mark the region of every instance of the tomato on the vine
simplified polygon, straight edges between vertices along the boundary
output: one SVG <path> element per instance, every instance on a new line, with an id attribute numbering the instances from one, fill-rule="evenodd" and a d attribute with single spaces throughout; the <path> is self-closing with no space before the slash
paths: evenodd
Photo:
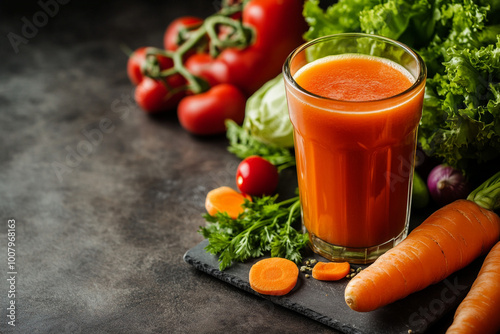
<path id="1" fill-rule="evenodd" d="M 229 75 L 227 65 L 222 62 L 217 60 L 216 58 L 212 58 L 209 54 L 205 53 L 197 53 L 192 55 L 186 60 L 185 65 L 188 71 L 194 75 L 203 79 L 207 81 L 210 86 L 214 86 L 223 83 L 227 83 Z"/>
<path id="2" fill-rule="evenodd" d="M 277 75 L 279 71 L 277 67 L 270 69 L 268 63 L 270 55 L 266 52 L 261 52 L 258 50 L 250 48 L 242 49 L 229 48 L 223 51 L 217 58 L 212 66 L 216 66 L 226 69 L 227 74 L 226 81 L 240 88 L 248 97 L 252 94 L 266 82 Z"/>
<path id="3" fill-rule="evenodd" d="M 146 55 L 148 47 L 140 47 L 133 52 L 129 57 L 127 63 L 127 74 L 130 80 L 134 85 L 138 85 L 142 81 L 144 77 L 142 70 L 146 61 Z M 167 69 L 173 66 L 173 62 L 170 58 L 159 55 L 155 55 L 161 69 Z"/>
<path id="4" fill-rule="evenodd" d="M 279 174 L 277 168 L 267 160 L 259 156 L 250 156 L 241 161 L 237 169 L 236 179 L 236 183 L 239 189 L 242 193 L 254 196 L 272 195 L 275 191 L 279 181 Z"/>
<path id="5" fill-rule="evenodd" d="M 221 84 L 213 87 L 203 93 L 187 96 L 182 99 L 178 106 L 178 117 L 181 124 L 185 129 L 194 134 L 201 135 L 207 135 L 223 133 L 226 129 L 225 124 L 225 120 L 230 119 L 240 124 L 244 121 L 246 98 L 235 86 L 228 84 Z"/>
<path id="6" fill-rule="evenodd" d="M 184 31 L 185 34 L 190 30 L 198 27 L 203 23 L 203 19 L 197 17 L 191 16 L 185 16 L 176 19 L 169 24 L 164 34 L 164 46 L 166 50 L 173 51 L 177 50 L 179 46 L 188 36 L 182 36 Z"/>
<path id="7" fill-rule="evenodd" d="M 226 132 L 225 119 L 231 119 L 241 124 L 244 120 L 246 99 L 264 84 L 279 73 L 285 59 L 292 50 L 303 42 L 302 35 L 306 30 L 307 26 L 302 15 L 303 0 L 252 0 L 241 2 L 241 0 L 227 0 L 222 9 L 205 20 L 192 16 L 183 16 L 171 22 L 164 33 L 164 50 L 150 49 L 155 56 L 146 59 L 147 48 L 137 50 L 128 62 L 128 71 L 131 81 L 138 85 L 136 89 L 136 101 L 146 112 L 157 112 L 175 107 L 178 103 L 178 114 L 181 125 L 194 134 L 206 135 Z"/>
<path id="8" fill-rule="evenodd" d="M 301 0 L 290 0 L 286 1 L 278 0 L 251 0 L 245 5 L 242 15 L 243 24 L 251 26 L 256 30 L 256 38 L 252 48 L 265 48 L 271 56 L 276 53 L 285 57 L 295 48 L 304 42 L 302 36 L 308 27 L 302 13 L 304 2 Z M 284 62 L 284 58 L 280 60 Z"/>
<path id="9" fill-rule="evenodd" d="M 245 48 L 230 48 L 223 50 L 215 62 L 222 62 L 227 69 L 228 77 L 228 82 L 239 87 L 249 96 L 269 80 L 278 75 L 287 56 L 298 46 L 303 43 L 302 35 L 307 29 L 307 25 L 302 15 L 303 2 L 298 0 L 285 1 L 277 0 L 251 0 L 245 6 L 242 13 L 242 23 L 255 29 L 255 39 L 254 43 Z"/>
<path id="10" fill-rule="evenodd" d="M 145 111 L 149 113 L 156 113 L 173 109 L 176 107 L 179 102 L 185 95 L 185 91 L 179 91 L 177 92 L 173 91 L 174 87 L 167 88 L 167 86 L 161 81 L 147 77 L 144 77 L 142 81 L 137 86 L 135 90 L 135 99 L 138 105 Z M 171 81 L 177 81 L 174 77 Z M 182 80 L 181 76 L 178 80 Z"/>

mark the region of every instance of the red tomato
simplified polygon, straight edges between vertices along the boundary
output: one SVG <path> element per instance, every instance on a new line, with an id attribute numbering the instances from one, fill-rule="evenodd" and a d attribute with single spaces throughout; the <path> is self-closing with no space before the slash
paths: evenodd
<path id="1" fill-rule="evenodd" d="M 207 81 L 210 86 L 214 86 L 218 84 L 224 83 L 228 83 L 228 67 L 224 63 L 213 58 L 207 53 L 197 53 L 189 57 L 184 64 L 188 71 L 194 75 L 199 77 Z"/>
<path id="2" fill-rule="evenodd" d="M 262 51 L 250 47 L 243 49 L 227 48 L 217 57 L 216 62 L 219 67 L 226 69 L 226 82 L 230 83 L 240 88 L 247 96 L 251 95 L 265 83 L 279 74 L 281 67 L 268 65 L 268 62 L 271 57 L 272 51 Z"/>
<path id="3" fill-rule="evenodd" d="M 195 95 L 187 96 L 181 100 L 178 106 L 178 117 L 181 124 L 185 129 L 194 134 L 201 135 L 207 135 L 224 133 L 226 129 L 225 124 L 225 119 L 230 119 L 239 124 L 242 124 L 245 114 L 245 108 L 246 98 L 235 86 L 227 84 L 221 84 L 213 87 L 206 92 Z"/>
<path id="4" fill-rule="evenodd" d="M 244 6 L 242 18 L 243 23 L 251 26 L 256 29 L 256 40 L 252 47 L 257 48 L 271 48 L 272 52 L 286 52 L 285 58 L 296 47 L 303 43 L 302 35 L 308 28 L 302 13 L 303 9 L 303 1 L 299 0 L 251 0 Z"/>
<path id="5" fill-rule="evenodd" d="M 169 110 L 175 108 L 185 94 L 183 91 L 172 94 L 163 82 L 147 77 L 144 78 L 137 86 L 135 90 L 135 99 L 138 105 L 145 111 L 149 113 L 156 113 Z"/>
<path id="6" fill-rule="evenodd" d="M 239 189 L 242 193 L 254 196 L 272 195 L 275 191 L 279 180 L 279 174 L 277 168 L 272 164 L 270 162 L 259 156 L 251 156 L 244 159 L 239 165 L 237 169 L 236 182 Z"/>
<path id="7" fill-rule="evenodd" d="M 303 43 L 302 35 L 307 29 L 307 25 L 302 15 L 303 1 L 297 0 L 250 0 L 243 9 L 242 19 L 244 24 L 254 27 L 256 34 L 254 44 L 244 49 L 229 48 L 223 51 L 217 59 L 227 66 L 228 82 L 235 85 L 241 89 L 249 96 L 269 80 L 279 74 L 288 55 L 298 46 Z"/>
<path id="8" fill-rule="evenodd" d="M 188 16 L 184 16 L 186 17 L 181 17 L 171 22 L 167 28 L 164 34 L 164 47 L 166 50 L 175 51 L 179 46 L 183 39 L 184 39 L 188 36 L 182 36 L 183 33 L 182 30 L 186 30 L 195 29 L 203 23 L 203 19 L 196 17 Z M 181 40 L 178 40 L 180 36 Z"/>
<path id="9" fill-rule="evenodd" d="M 142 47 L 135 50 L 130 56 L 127 63 L 127 73 L 130 80 L 134 85 L 137 85 L 143 80 L 144 76 L 142 72 L 142 68 L 146 61 L 146 57 L 147 47 Z M 157 56 L 158 61 L 161 69 L 167 69 L 173 66 L 173 62 L 171 58 L 161 56 Z"/>

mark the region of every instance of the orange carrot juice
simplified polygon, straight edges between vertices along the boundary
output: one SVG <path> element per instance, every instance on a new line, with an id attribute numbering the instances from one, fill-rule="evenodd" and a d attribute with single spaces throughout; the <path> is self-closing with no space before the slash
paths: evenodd
<path id="1" fill-rule="evenodd" d="M 402 66 L 387 59 L 359 54 L 343 54 L 326 57 L 307 63 L 293 74 L 294 88 L 287 82 L 287 97 L 290 116 L 294 130 L 298 177 L 303 223 L 309 234 L 314 251 L 333 259 L 345 259 L 363 263 L 372 262 L 366 252 L 372 251 L 376 254 L 381 249 L 389 248 L 406 237 L 416 141 L 417 126 L 421 116 L 422 104 L 425 83 L 416 83 L 416 78 Z M 349 259 L 349 253 L 361 250 L 363 259 Z M 339 247 L 341 255 L 337 256 L 335 247 Z"/>

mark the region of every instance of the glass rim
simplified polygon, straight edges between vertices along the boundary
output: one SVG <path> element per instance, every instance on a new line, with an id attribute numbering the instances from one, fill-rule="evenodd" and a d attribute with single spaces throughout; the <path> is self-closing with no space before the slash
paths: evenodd
<path id="1" fill-rule="evenodd" d="M 296 89 L 309 97 L 345 104 L 362 104 L 382 102 L 400 97 L 408 94 L 413 91 L 425 81 L 427 74 L 427 69 L 421 56 L 408 46 L 398 41 L 382 36 L 373 34 L 361 33 L 338 33 L 319 37 L 303 44 L 299 46 L 289 54 L 284 63 L 282 70 L 285 80 Z M 357 37 L 366 37 L 383 41 L 401 48 L 415 59 L 418 66 L 418 76 L 413 84 L 405 90 L 395 95 L 374 100 L 355 101 L 341 100 L 319 95 L 311 92 L 305 89 L 296 82 L 291 73 L 290 68 L 290 64 L 295 56 L 309 47 L 313 45 L 327 40 L 331 40 L 341 38 L 354 38 Z"/>

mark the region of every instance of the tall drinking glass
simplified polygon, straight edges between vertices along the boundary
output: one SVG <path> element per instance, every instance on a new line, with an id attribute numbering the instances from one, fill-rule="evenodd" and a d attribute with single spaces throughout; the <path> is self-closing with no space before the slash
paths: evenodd
<path id="1" fill-rule="evenodd" d="M 308 232 L 312 249 L 330 260 L 369 263 L 404 239 L 408 232 L 417 129 L 421 117 L 426 75 L 425 65 L 419 55 L 403 44 L 393 40 L 373 35 L 350 33 L 322 37 L 300 46 L 287 59 L 283 68 L 290 118 L 293 125 L 303 226 Z"/>

